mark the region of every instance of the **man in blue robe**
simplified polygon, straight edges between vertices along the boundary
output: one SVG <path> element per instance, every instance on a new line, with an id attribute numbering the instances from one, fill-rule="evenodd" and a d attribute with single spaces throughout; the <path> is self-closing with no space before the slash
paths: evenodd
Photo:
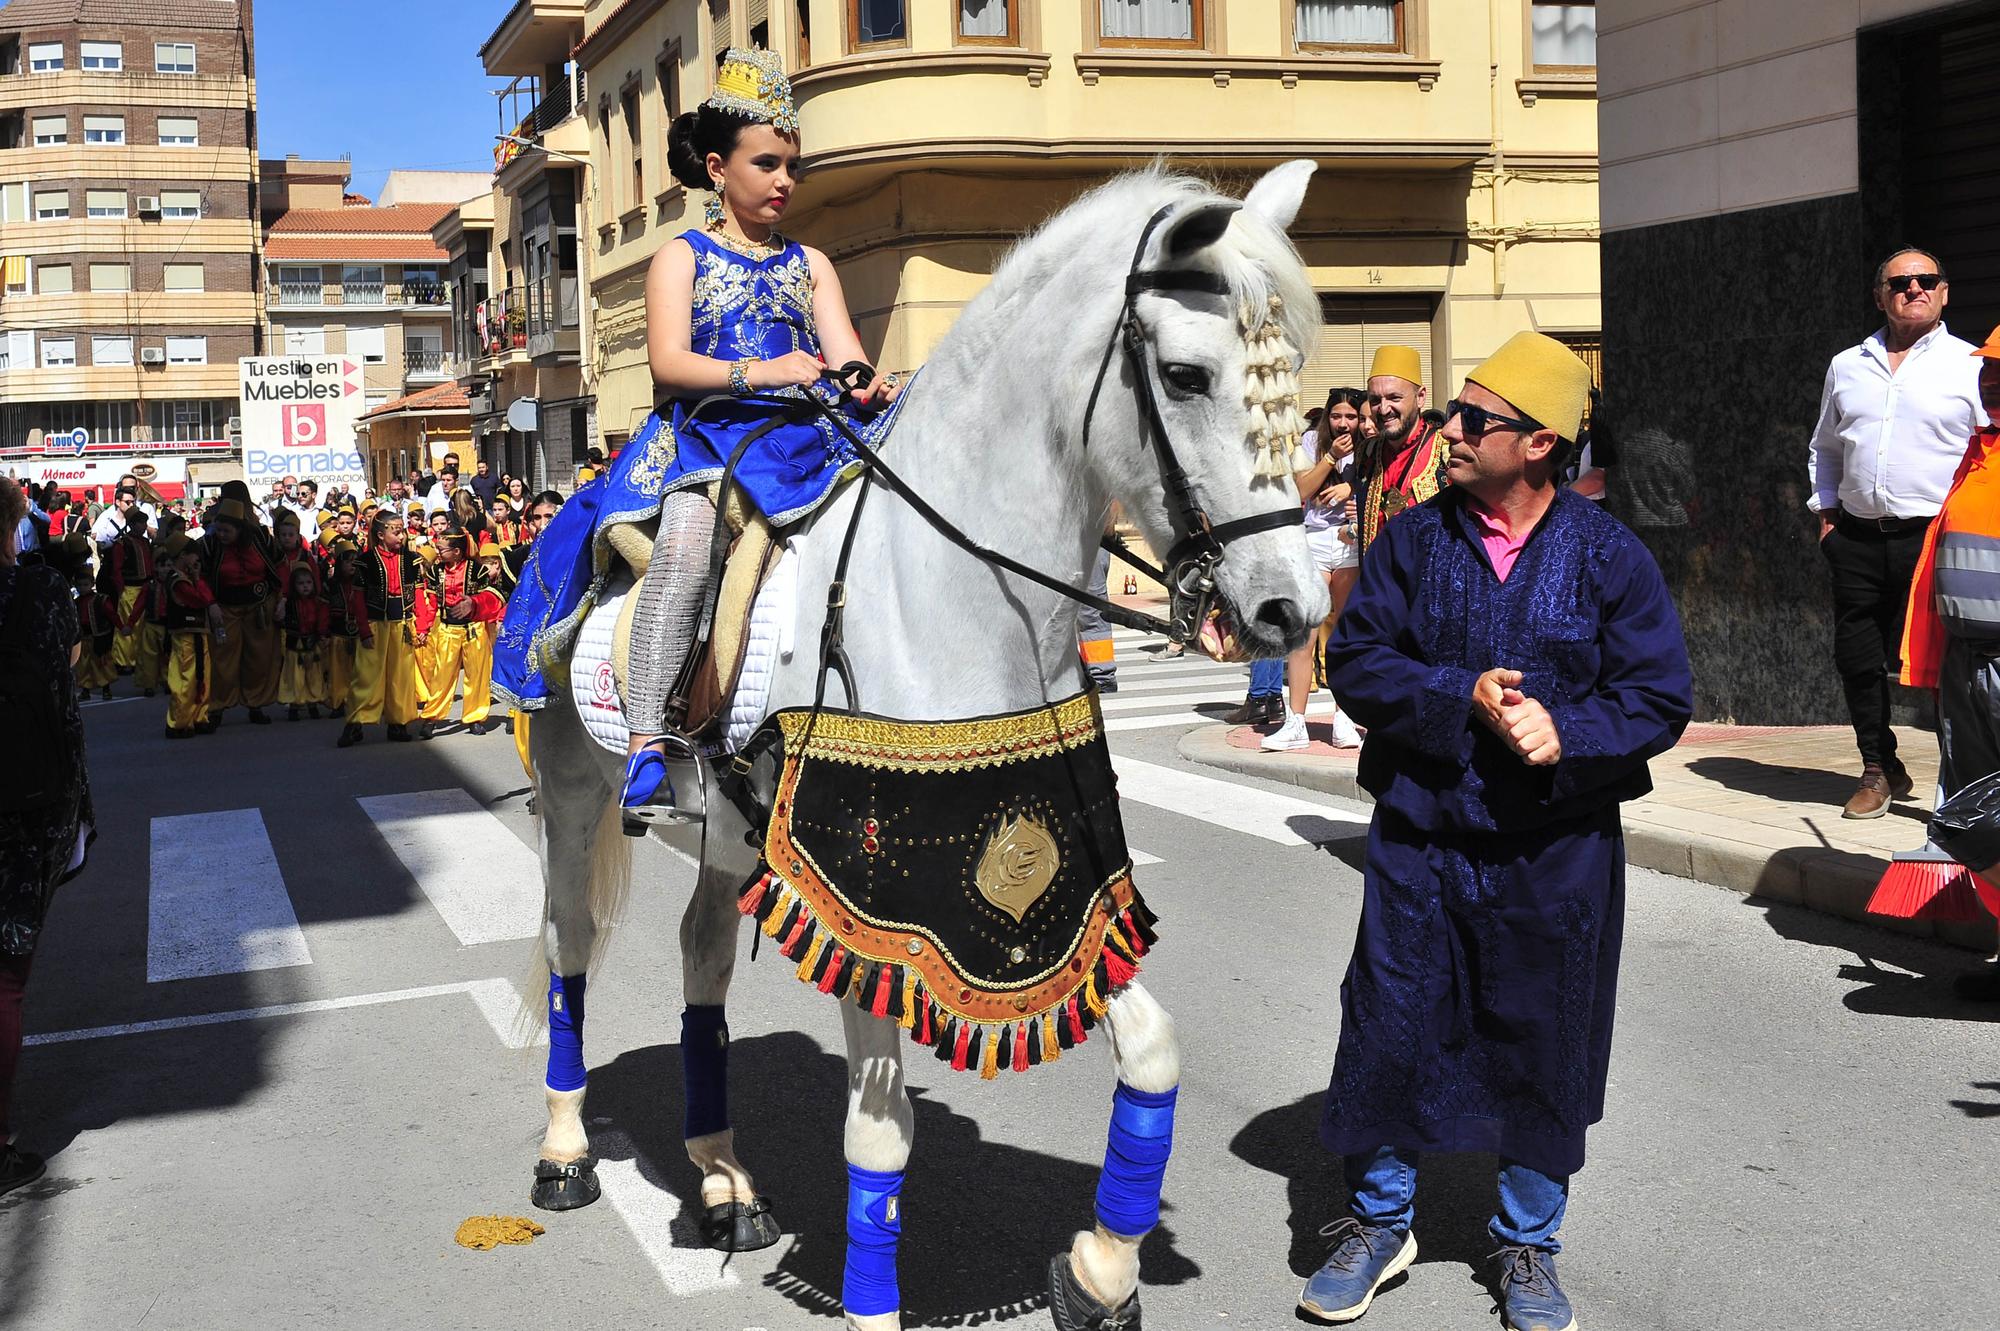
<path id="1" fill-rule="evenodd" d="M 1652 557 L 1624 526 L 1559 483 L 1590 394 L 1588 367 L 1553 339 L 1524 332 L 1471 375 L 1444 428 L 1451 488 L 1384 528 L 1326 653 L 1330 686 L 1367 730 L 1359 780 L 1375 797 L 1358 934 L 1342 993 L 1342 1026 L 1321 1132 L 1325 1145 L 1344 1156 L 1353 1212 L 1334 1226 L 1332 1255 L 1303 1291 L 1301 1310 L 1328 1322 L 1359 1318 L 1382 1284 L 1408 1267 L 1417 1252 L 1410 1228 L 1421 1151 L 1490 1151 L 1499 1155 L 1499 1204 L 1489 1229 L 1499 1248 L 1495 1285 L 1508 1331 L 1566 1331 L 1575 1321 L 1552 1266 L 1572 1175 L 1584 1162 L 1585 1130 L 1602 1116 L 1623 922 L 1625 861 L 1618 804 L 1651 790 L 1647 761 L 1675 744 L 1692 711 L 1690 672 L 1676 611 Z"/>

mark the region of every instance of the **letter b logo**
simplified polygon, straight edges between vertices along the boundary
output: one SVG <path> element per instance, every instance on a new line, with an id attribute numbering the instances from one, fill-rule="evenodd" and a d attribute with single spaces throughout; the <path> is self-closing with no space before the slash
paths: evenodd
<path id="1" fill-rule="evenodd" d="M 324 446 L 327 433 L 326 410 L 324 404 L 285 404 L 281 410 L 281 427 L 284 448 L 308 448 Z"/>

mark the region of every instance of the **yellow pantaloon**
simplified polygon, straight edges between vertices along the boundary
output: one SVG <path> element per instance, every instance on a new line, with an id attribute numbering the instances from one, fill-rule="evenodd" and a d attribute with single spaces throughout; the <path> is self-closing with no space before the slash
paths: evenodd
<path id="1" fill-rule="evenodd" d="M 453 624 L 442 620 L 432 627 L 425 651 L 429 659 L 428 684 L 420 712 L 423 720 L 438 721 L 447 718 L 461 674 L 465 682 L 461 720 L 468 725 L 485 720 L 491 708 L 492 650 L 492 627 L 482 623 Z"/>
<path id="2" fill-rule="evenodd" d="M 403 622 L 371 621 L 373 640 L 357 647 L 350 693 L 351 705 L 348 719 L 357 725 L 385 721 L 391 725 L 406 725 L 417 718 L 417 650 L 407 635 L 410 631 Z"/>
<path id="3" fill-rule="evenodd" d="M 169 697 L 167 725 L 175 730 L 190 730 L 207 719 L 212 678 L 211 644 L 206 630 L 178 631 L 170 635 L 165 658 L 165 680 Z"/>
<path id="4" fill-rule="evenodd" d="M 320 644 L 307 648 L 284 647 L 278 701 L 290 706 L 322 703 L 328 700 L 327 658 L 330 649 L 323 639 Z"/>
<path id="5" fill-rule="evenodd" d="M 120 671 L 136 671 L 140 662 L 145 625 L 141 622 L 128 631 L 121 628 L 114 633 L 112 655 L 114 666 Z M 130 621 L 143 594 L 141 587 L 128 587 L 120 595 L 118 601 L 118 622 L 122 625 Z"/>
<path id="6" fill-rule="evenodd" d="M 74 671 L 76 683 L 85 690 L 92 691 L 108 686 L 118 677 L 112 653 L 99 654 L 89 639 L 85 638 Z"/>
<path id="7" fill-rule="evenodd" d="M 327 701 L 336 709 L 344 709 L 351 699 L 358 639 L 335 634 L 327 640 L 325 647 L 327 663 Z"/>
<path id="8" fill-rule="evenodd" d="M 530 758 L 530 742 L 529 737 L 531 713 L 516 711 L 511 714 L 513 718 L 515 746 L 525 773 L 532 781 L 533 773 Z"/>
<path id="9" fill-rule="evenodd" d="M 272 620 L 269 605 L 221 607 L 226 631 L 224 639 L 213 644 L 213 683 L 209 706 L 217 713 L 237 705 L 259 708 L 269 705 L 277 697 L 281 659 L 279 632 Z"/>
<path id="10" fill-rule="evenodd" d="M 163 681 L 164 655 L 167 649 L 165 628 L 160 624 L 146 619 L 137 630 L 139 646 L 136 670 L 136 682 L 143 689 L 157 689 Z"/>

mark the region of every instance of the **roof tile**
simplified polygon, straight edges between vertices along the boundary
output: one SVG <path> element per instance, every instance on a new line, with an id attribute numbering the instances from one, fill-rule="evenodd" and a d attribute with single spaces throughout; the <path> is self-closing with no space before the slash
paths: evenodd
<path id="1" fill-rule="evenodd" d="M 275 235 L 306 232 L 327 234 L 428 235 L 432 227 L 454 208 L 452 204 L 422 203 L 387 207 L 349 206 L 333 209 L 292 209 L 276 219 L 269 230 Z"/>
<path id="2" fill-rule="evenodd" d="M 15 0 L 0 10 L 0 29 L 12 30 L 29 26 L 56 26 L 74 23 L 135 24 L 158 29 L 183 28 L 235 29 L 239 24 L 237 0 Z"/>
<path id="3" fill-rule="evenodd" d="M 370 419 L 406 411 L 452 412 L 469 410 L 469 400 L 462 386 L 454 381 L 401 396 L 365 413 L 361 419 Z"/>
<path id="4" fill-rule="evenodd" d="M 443 263 L 450 257 L 426 235 L 396 238 L 295 235 L 269 237 L 264 246 L 267 260 L 360 260 L 400 262 Z"/>

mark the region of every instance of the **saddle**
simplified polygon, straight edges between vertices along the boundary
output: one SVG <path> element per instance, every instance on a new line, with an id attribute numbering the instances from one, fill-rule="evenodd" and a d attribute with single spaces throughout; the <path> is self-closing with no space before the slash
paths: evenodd
<path id="1" fill-rule="evenodd" d="M 732 491 L 730 504 L 719 506 L 719 517 L 732 534 L 716 600 L 714 626 L 688 671 L 687 713 L 682 732 L 699 743 L 717 739 L 730 699 L 735 695 L 749 649 L 753 604 L 784 554 L 774 530 L 761 513 L 742 501 L 740 493 Z M 632 583 L 619 606 L 610 644 L 610 667 L 618 699 L 624 699 L 628 676 L 633 619 L 655 539 L 657 523 L 614 526 L 607 535 L 608 543 L 632 575 Z M 710 486 L 711 498 L 720 486 Z"/>

